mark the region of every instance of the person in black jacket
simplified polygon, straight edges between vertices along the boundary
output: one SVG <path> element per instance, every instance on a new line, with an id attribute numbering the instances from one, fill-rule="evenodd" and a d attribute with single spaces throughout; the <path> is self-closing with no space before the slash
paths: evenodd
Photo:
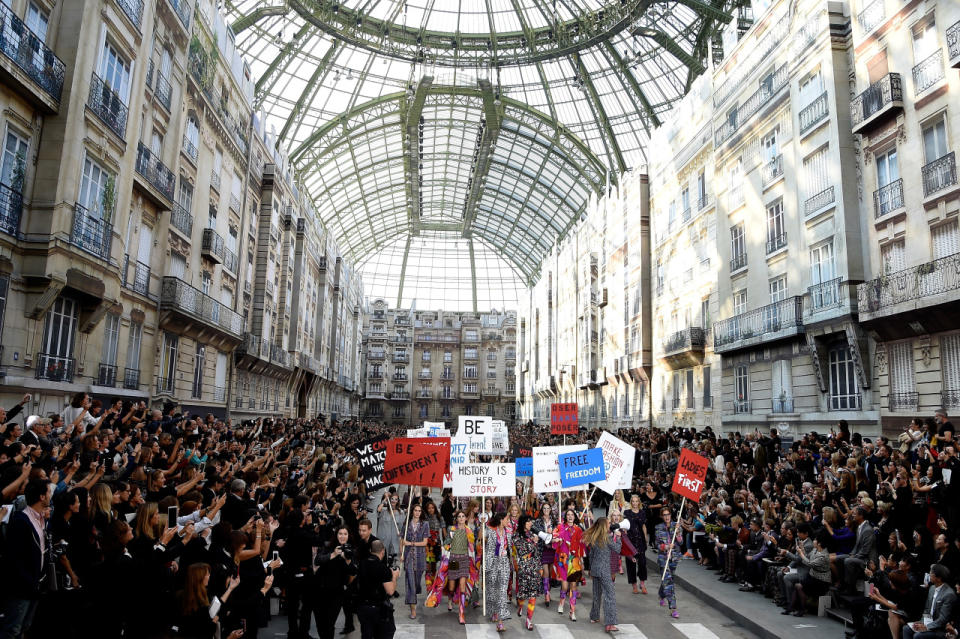
<path id="1" fill-rule="evenodd" d="M 315 560 L 314 573 L 309 591 L 304 601 L 313 614 L 320 639 L 332 639 L 335 635 L 335 624 L 345 599 L 347 586 L 354 580 L 357 570 L 354 553 L 349 546 L 349 530 L 344 526 L 340 526 L 326 549 L 318 553 Z"/>
<path id="2" fill-rule="evenodd" d="M 51 493 L 49 480 L 35 479 L 28 482 L 25 491 L 26 508 L 12 516 L 8 525 L 6 540 L 7 547 L 18 551 L 6 553 L 2 580 L 3 598 L 0 607 L 3 615 L 0 619 L 0 639 L 15 639 L 30 628 L 44 584 L 46 554 L 50 549 L 50 543 L 46 531 L 46 513 L 50 506 Z"/>
<path id="3" fill-rule="evenodd" d="M 16 404 L 15 406 L 8 410 L 0 408 L 0 433 L 5 432 L 7 424 L 11 422 L 15 416 L 21 412 L 25 404 L 29 403 L 31 396 L 29 393 L 24 395 L 20 403 Z"/>
<path id="4" fill-rule="evenodd" d="M 312 548 L 322 546 L 322 540 L 313 530 L 311 521 L 313 513 L 293 510 L 285 517 L 285 543 L 280 553 L 284 566 L 284 572 L 286 576 L 286 609 L 288 617 L 288 639 L 306 639 L 309 635 L 311 607 L 306 604 L 306 597 L 311 574 L 312 556 Z M 301 600 L 305 604 L 301 609 Z"/>

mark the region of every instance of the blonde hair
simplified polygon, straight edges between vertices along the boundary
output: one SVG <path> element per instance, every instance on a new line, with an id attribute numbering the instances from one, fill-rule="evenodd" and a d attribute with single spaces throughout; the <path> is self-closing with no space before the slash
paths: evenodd
<path id="1" fill-rule="evenodd" d="M 112 509 L 113 503 L 113 494 L 111 488 L 106 484 L 101 482 L 94 485 L 90 491 L 91 505 L 90 514 L 91 520 L 95 514 L 100 513 L 107 515 L 109 519 L 113 519 L 113 513 Z"/>
<path id="2" fill-rule="evenodd" d="M 609 530 L 608 519 L 605 517 L 601 517 L 585 532 L 583 537 L 585 545 L 599 548 L 606 547 L 609 542 Z"/>
<path id="3" fill-rule="evenodd" d="M 145 502 L 139 506 L 136 515 L 134 528 L 134 532 L 137 537 L 145 537 L 152 540 L 156 538 L 156 530 L 150 522 L 153 517 L 158 511 L 158 504 L 155 502 Z"/>

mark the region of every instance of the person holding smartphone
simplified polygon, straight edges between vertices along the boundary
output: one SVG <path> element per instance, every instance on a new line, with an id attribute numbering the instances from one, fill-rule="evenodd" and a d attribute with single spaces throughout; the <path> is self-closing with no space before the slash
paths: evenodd
<path id="1" fill-rule="evenodd" d="M 339 526 L 333 536 L 327 543 L 324 549 L 318 552 L 315 559 L 308 593 L 305 599 L 305 604 L 312 613 L 320 639 L 333 639 L 335 635 L 335 624 L 344 602 L 348 585 L 354 581 L 357 575 L 357 567 L 354 551 L 350 541 L 350 531 L 344 526 Z"/>

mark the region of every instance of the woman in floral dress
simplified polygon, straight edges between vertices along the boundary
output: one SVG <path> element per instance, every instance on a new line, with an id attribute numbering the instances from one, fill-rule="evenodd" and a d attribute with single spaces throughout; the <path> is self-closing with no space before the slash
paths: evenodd
<path id="1" fill-rule="evenodd" d="M 542 561 L 541 557 L 542 541 L 538 536 L 533 527 L 534 521 L 529 515 L 522 515 L 518 521 L 517 529 L 513 537 L 513 544 L 517 557 L 517 590 L 518 616 L 523 619 L 527 630 L 533 630 L 532 620 L 537 598 L 542 591 L 541 576 L 541 569 Z M 526 601 L 526 616 L 523 615 L 523 605 Z"/>
<path id="2" fill-rule="evenodd" d="M 444 548 L 444 554 L 425 605 L 429 607 L 437 607 L 445 591 L 449 593 L 448 610 L 452 610 L 452 601 L 457 600 L 459 611 L 459 623 L 465 624 L 464 611 L 466 604 L 472 593 L 479 576 L 476 552 L 476 538 L 471 528 L 466 525 L 466 514 L 461 511 L 454 514 L 455 525 L 450 528 Z"/>
<path id="3" fill-rule="evenodd" d="M 424 520 L 429 526 L 429 536 L 427 543 L 425 556 L 426 568 L 425 585 L 428 590 L 431 588 L 436 570 L 437 564 L 441 550 L 442 539 L 444 527 L 435 504 L 432 500 L 428 500 L 425 504 Z"/>
<path id="4" fill-rule="evenodd" d="M 418 503 L 411 508 L 410 518 L 401 542 L 404 549 L 405 584 L 406 588 L 405 603 L 410 606 L 410 619 L 416 619 L 416 612 L 417 596 L 421 591 L 421 580 L 425 567 L 425 553 L 430 530 L 427 522 L 422 519 L 422 508 Z"/>
<path id="5" fill-rule="evenodd" d="M 583 531 L 578 524 L 575 511 L 567 510 L 564 514 L 563 522 L 554 530 L 553 537 L 554 558 L 553 571 L 556 577 L 561 583 L 561 591 L 558 612 L 563 615 L 564 600 L 569 596 L 569 616 L 572 621 L 576 621 L 575 611 L 577 598 L 579 594 L 579 583 L 583 575 L 583 569 L 582 560 L 584 552 L 582 543 Z"/>
<path id="6" fill-rule="evenodd" d="M 549 609 L 550 601 L 550 590 L 551 568 L 553 564 L 555 553 L 552 543 L 545 543 L 541 538 L 541 555 L 540 553 L 542 568 L 542 592 L 545 596 L 545 606 Z M 540 516 L 533 524 L 533 530 L 537 533 L 545 533 L 552 537 L 556 524 L 553 514 L 551 505 L 545 502 L 541 505 Z"/>
<path id="7" fill-rule="evenodd" d="M 512 541 L 518 526 L 520 515 L 520 509 L 518 504 L 514 498 L 508 508 L 506 517 L 504 519 L 504 527 L 507 532 L 510 543 L 509 553 L 511 558 L 510 575 L 508 582 L 508 598 L 516 589 L 517 560 L 515 550 Z"/>
<path id="8" fill-rule="evenodd" d="M 502 512 L 495 512 L 490 518 L 486 533 L 483 568 L 486 575 L 485 594 L 487 602 L 491 610 L 491 620 L 496 621 L 497 632 L 504 632 L 503 621 L 509 617 L 509 612 L 507 588 L 510 575 L 511 560 L 510 555 L 510 537 L 504 525 L 506 517 Z"/>

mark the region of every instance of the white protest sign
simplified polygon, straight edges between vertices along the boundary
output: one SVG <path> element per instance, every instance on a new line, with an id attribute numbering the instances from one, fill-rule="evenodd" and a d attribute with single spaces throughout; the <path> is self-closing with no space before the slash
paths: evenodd
<path id="1" fill-rule="evenodd" d="M 511 463 L 490 463 L 488 464 L 465 464 L 451 467 L 453 475 L 453 496 L 511 497 L 516 495 L 516 484 L 515 465 Z"/>
<path id="2" fill-rule="evenodd" d="M 493 435 L 494 431 L 492 423 L 492 418 L 485 416 L 459 416 L 459 429 L 457 435 L 458 439 L 466 437 L 470 442 L 470 453 L 481 454 L 488 454 L 492 452 L 493 446 Z"/>
<path id="3" fill-rule="evenodd" d="M 418 429 L 407 429 L 407 438 L 415 438 L 428 437 L 429 433 L 427 428 L 422 428 Z"/>
<path id="4" fill-rule="evenodd" d="M 422 428 L 426 429 L 435 428 L 446 428 L 445 422 L 438 422 L 424 421 L 422 424 Z"/>
<path id="5" fill-rule="evenodd" d="M 493 420 L 492 424 L 493 428 L 492 450 L 494 455 L 508 455 L 509 441 L 508 431 L 505 423 L 501 420 Z"/>
<path id="6" fill-rule="evenodd" d="M 454 468 L 469 463 L 469 439 L 457 437 L 451 439 L 450 452 L 450 473 L 444 475 L 444 488 L 451 488 L 453 479 Z"/>
<path id="7" fill-rule="evenodd" d="M 606 480 L 593 482 L 594 486 L 606 493 L 612 495 L 618 488 L 631 488 L 635 456 L 635 449 L 631 446 L 604 430 L 597 442 L 596 447 L 602 450 L 606 475 Z"/>
<path id="8" fill-rule="evenodd" d="M 533 447 L 532 451 L 533 463 L 533 490 L 537 493 L 557 492 L 561 490 L 561 480 L 558 459 L 558 455 L 572 452 L 583 451 L 589 447 L 585 444 L 577 444 L 577 445 Z"/>
<path id="9" fill-rule="evenodd" d="M 450 431 L 446 428 L 446 424 L 443 422 L 436 422 L 424 421 L 421 430 L 426 431 L 426 436 L 433 437 L 447 437 L 451 436 Z"/>

